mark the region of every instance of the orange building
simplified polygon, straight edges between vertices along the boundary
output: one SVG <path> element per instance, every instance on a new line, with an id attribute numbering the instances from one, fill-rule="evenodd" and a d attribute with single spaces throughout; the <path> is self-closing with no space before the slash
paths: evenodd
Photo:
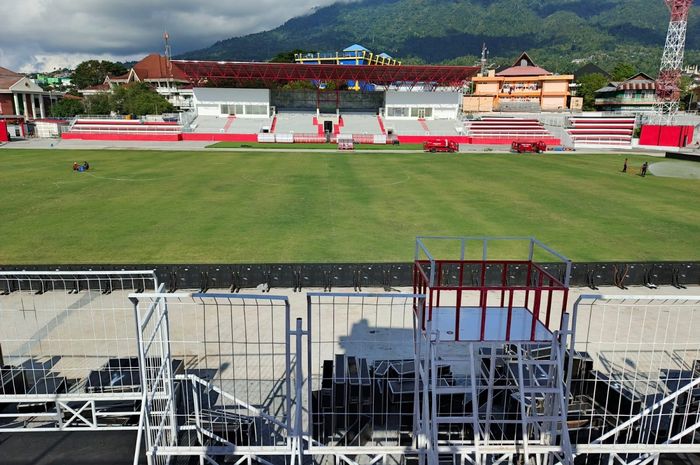
<path id="1" fill-rule="evenodd" d="M 474 89 L 472 94 L 464 96 L 463 105 L 463 111 L 468 113 L 475 112 L 489 112 L 494 111 L 517 112 L 559 111 L 568 109 L 568 101 L 570 94 L 570 85 L 574 79 L 574 75 L 556 75 L 534 64 L 527 53 L 523 53 L 512 66 L 499 72 L 489 71 L 488 76 L 477 76 L 472 79 Z"/>

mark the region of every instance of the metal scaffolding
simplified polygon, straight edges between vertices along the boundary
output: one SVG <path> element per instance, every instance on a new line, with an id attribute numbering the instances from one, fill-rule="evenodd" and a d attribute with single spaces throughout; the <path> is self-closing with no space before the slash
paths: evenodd
<path id="1" fill-rule="evenodd" d="M 318 65 L 287 63 L 268 63 L 173 60 L 187 75 L 194 85 L 201 85 L 205 83 L 262 81 L 267 83 L 296 81 L 335 82 L 341 83 L 350 81 L 365 82 L 386 86 L 397 85 L 411 87 L 422 83 L 454 88 L 460 88 L 480 71 L 478 67 L 458 66 L 414 65 L 388 66 L 336 65 L 326 64 Z"/>
<path id="2" fill-rule="evenodd" d="M 598 463 L 601 457 L 624 464 L 640 464 L 658 461 L 661 454 L 700 453 L 700 438 L 697 433 L 700 428 L 700 344 L 697 339 L 700 322 L 700 296 L 688 296 L 582 295 L 575 304 L 572 348 L 576 364 L 569 382 L 570 390 L 569 413 L 577 455 L 583 456 L 586 463 Z"/>
<path id="3" fill-rule="evenodd" d="M 694 0 L 664 0 L 671 13 L 671 17 L 668 30 L 659 73 L 656 83 L 656 91 L 657 101 L 655 108 L 658 119 L 658 124 L 665 125 L 672 125 L 679 110 L 680 92 L 680 83 L 685 49 L 688 14 Z"/>
<path id="4" fill-rule="evenodd" d="M 0 433 L 137 430 L 138 434 L 135 456 L 140 453 L 142 398 L 133 308 L 124 297 L 126 292 L 154 291 L 159 287 L 154 271 L 86 271 L 81 272 L 31 271 L 0 271 Z"/>
<path id="5" fill-rule="evenodd" d="M 333 464 L 572 464 L 646 464 L 674 454 L 700 453 L 700 347 L 697 336 L 700 319 L 700 296 L 581 296 L 573 305 L 567 304 L 568 259 L 533 239 L 503 241 L 481 238 L 423 239 L 418 244 L 416 293 L 308 293 L 305 308 L 293 308 L 285 296 L 189 292 L 166 293 L 150 271 L 1 272 L 0 284 L 0 433 L 138 430 L 135 462 L 143 436 L 150 464 L 184 463 Z M 475 314 L 457 321 L 454 316 L 464 307 L 476 307 Z"/>

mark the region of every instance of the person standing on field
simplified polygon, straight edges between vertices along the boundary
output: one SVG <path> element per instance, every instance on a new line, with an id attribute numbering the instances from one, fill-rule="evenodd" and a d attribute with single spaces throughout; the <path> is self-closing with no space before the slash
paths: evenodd
<path id="1" fill-rule="evenodd" d="M 622 173 L 627 173 L 628 164 L 628 160 L 629 159 L 625 158 L 623 166 Z"/>

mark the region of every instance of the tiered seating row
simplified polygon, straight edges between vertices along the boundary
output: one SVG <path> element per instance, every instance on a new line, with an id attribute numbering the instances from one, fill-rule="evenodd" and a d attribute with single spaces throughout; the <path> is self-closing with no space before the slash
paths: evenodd
<path id="1" fill-rule="evenodd" d="M 175 122 L 110 119 L 89 119 L 83 118 L 76 121 L 68 132 L 62 134 L 63 139 L 115 140 L 168 141 L 177 141 L 182 139 L 182 126 Z"/>
<path id="2" fill-rule="evenodd" d="M 93 134 L 114 133 L 128 134 L 129 133 L 141 134 L 148 133 L 155 133 L 159 134 L 166 133 L 170 134 L 182 132 L 182 126 L 173 122 L 144 122 L 136 120 L 104 120 L 78 119 L 69 132 L 74 133 L 89 133 Z"/>
<path id="3" fill-rule="evenodd" d="M 128 126 L 118 125 L 106 125 L 102 124 L 98 125 L 88 124 L 73 125 L 73 127 L 70 132 L 106 133 L 115 133 L 113 132 L 123 133 L 180 133 L 182 129 L 180 126 L 168 126 L 148 125 L 138 126 L 132 125 Z"/>
<path id="4" fill-rule="evenodd" d="M 383 134 L 383 129 L 377 115 L 371 114 L 349 114 L 341 116 L 342 125 L 339 125 L 339 134 Z"/>
<path id="5" fill-rule="evenodd" d="M 567 131 L 575 145 L 600 146 L 631 146 L 636 119 L 632 118 L 610 117 L 573 117 L 569 119 L 569 127 Z"/>
<path id="6" fill-rule="evenodd" d="M 544 126 L 541 122 L 536 119 L 518 118 L 483 118 L 482 120 L 470 121 L 465 124 L 466 135 L 473 137 L 473 143 L 510 143 L 514 141 L 530 141 L 535 140 L 544 142 L 551 145 L 556 145 L 560 143 L 560 140 L 552 135 Z"/>
<path id="7" fill-rule="evenodd" d="M 261 143 L 316 143 L 320 144 L 328 142 L 336 144 L 342 135 L 330 135 L 327 139 L 326 135 L 290 133 L 281 134 L 265 133 L 261 133 L 257 135 L 257 141 Z M 394 139 L 385 135 L 361 134 L 351 134 L 353 135 L 343 135 L 345 140 L 349 140 L 349 136 L 351 137 L 354 144 L 392 144 Z"/>
<path id="8" fill-rule="evenodd" d="M 160 121 L 147 121 L 133 120 L 111 119 L 77 119 L 75 123 L 77 125 L 81 124 L 102 125 L 138 126 L 178 126 L 178 122 Z"/>

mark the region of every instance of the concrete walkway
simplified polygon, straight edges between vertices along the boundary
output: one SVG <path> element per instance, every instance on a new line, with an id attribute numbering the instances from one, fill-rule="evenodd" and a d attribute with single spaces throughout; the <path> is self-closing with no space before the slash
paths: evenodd
<path id="1" fill-rule="evenodd" d="M 226 148 L 208 149 L 207 147 L 215 142 L 207 141 L 149 142 L 145 141 L 100 141 L 49 139 L 24 139 L 10 142 L 0 146 L 0 150 L 5 149 L 31 149 L 90 150 L 144 150 L 167 151 L 221 151 L 244 152 L 259 151 L 280 153 L 305 151 L 304 149 L 280 148 Z M 637 149 L 633 148 L 625 149 L 581 149 L 574 152 L 549 152 L 551 153 L 602 154 L 637 154 L 664 157 L 666 152 L 661 150 Z M 480 145 L 474 145 L 460 144 L 460 153 L 509 153 L 510 147 L 506 146 Z M 425 153 L 421 150 L 399 150 L 389 148 L 380 150 L 355 150 L 354 153 Z M 336 153 L 341 152 L 335 148 L 306 150 L 315 153 Z M 438 156 L 450 154 L 435 154 Z"/>

